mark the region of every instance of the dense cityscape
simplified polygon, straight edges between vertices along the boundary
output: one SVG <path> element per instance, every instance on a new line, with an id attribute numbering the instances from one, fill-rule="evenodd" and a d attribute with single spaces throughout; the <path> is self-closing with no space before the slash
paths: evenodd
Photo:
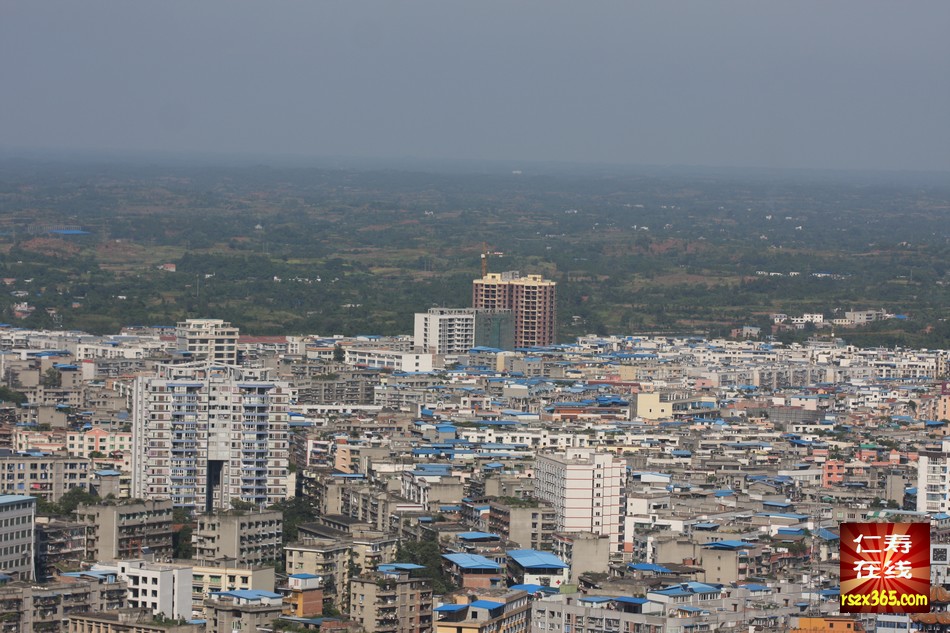
<path id="1" fill-rule="evenodd" d="M 3 0 L 0 11 L 0 633 L 950 633 L 950 72 L 950 2 L 858 0 L 383 1 Z"/>
<path id="2" fill-rule="evenodd" d="M 947 581 L 950 526 L 948 486 L 950 395 L 946 350 L 855 347 L 828 333 L 803 343 L 781 344 L 757 328 L 739 328 L 723 340 L 685 335 L 582 336 L 569 343 L 557 342 L 557 284 L 541 275 L 489 271 L 483 259 L 483 275 L 472 282 L 472 307 L 428 309 L 415 315 L 413 333 L 400 336 L 250 336 L 222 319 L 188 319 L 172 326 L 131 326 L 114 335 L 1 327 L 3 397 L 0 472 L 4 586 L 0 586 L 3 631 L 123 631 L 345 630 L 372 633 L 484 633 L 507 632 L 643 633 L 713 631 L 940 630 L 949 596 L 937 593 L 927 614 L 839 615 L 839 523 L 850 521 L 927 521 L 933 528 L 931 568 L 936 588 Z M 895 316 L 871 310 L 849 312 L 832 325 L 843 331 Z M 775 315 L 775 328 L 824 324 L 823 314 Z"/>

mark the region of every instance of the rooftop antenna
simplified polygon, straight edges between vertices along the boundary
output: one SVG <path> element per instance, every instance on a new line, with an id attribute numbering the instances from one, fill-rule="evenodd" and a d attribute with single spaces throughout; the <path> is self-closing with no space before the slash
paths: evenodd
<path id="1" fill-rule="evenodd" d="M 486 277 L 488 272 L 488 257 L 487 244 L 483 242 L 483 246 L 481 254 L 481 274 L 482 278 Z"/>

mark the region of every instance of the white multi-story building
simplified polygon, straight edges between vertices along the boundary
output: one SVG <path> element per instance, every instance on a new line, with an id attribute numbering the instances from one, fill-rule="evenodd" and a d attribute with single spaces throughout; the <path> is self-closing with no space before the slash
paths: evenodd
<path id="1" fill-rule="evenodd" d="M 157 376 L 136 378 L 133 393 L 133 496 L 148 499 L 171 499 L 175 505 L 205 512 L 230 509 L 233 499 L 265 506 L 286 498 L 288 493 L 288 407 L 291 391 L 286 383 L 268 381 L 265 372 L 201 364 L 161 366 Z"/>
<path id="2" fill-rule="evenodd" d="M 229 322 L 217 319 L 189 319 L 176 325 L 176 336 L 178 348 L 191 354 L 197 359 L 205 360 L 211 363 L 233 365 L 237 364 L 237 356 L 239 329 L 231 326 Z"/>
<path id="3" fill-rule="evenodd" d="M 945 513 L 950 511 L 950 470 L 950 440 L 942 440 L 940 451 L 922 450 L 919 454 L 918 463 L 917 492 L 917 510 L 921 512 L 934 513 Z"/>
<path id="4" fill-rule="evenodd" d="M 115 565 L 95 565 L 92 570 L 114 571 L 120 579 L 126 581 L 129 607 L 146 609 L 154 615 L 175 619 L 192 619 L 192 586 L 193 572 L 192 567 L 185 565 L 163 564 L 139 560 L 118 561 Z"/>
<path id="5" fill-rule="evenodd" d="M 621 501 L 625 471 L 625 463 L 612 454 L 599 452 L 585 448 L 572 448 L 562 453 L 552 454 L 540 454 L 535 461 L 535 492 L 539 499 L 552 505 L 556 510 L 558 532 L 588 532 L 609 536 L 612 551 L 616 551 L 619 545 L 622 524 Z"/>
<path id="6" fill-rule="evenodd" d="M 408 372 L 431 372 L 436 367 L 436 355 L 427 353 L 417 353 L 391 350 L 387 349 L 363 349 L 345 348 L 345 363 L 362 367 Z"/>
<path id="7" fill-rule="evenodd" d="M 16 495 L 0 495 L 0 539 L 3 543 L 0 553 L 0 572 L 19 580 L 34 580 L 34 534 L 36 499 L 30 496 Z"/>
<path id="8" fill-rule="evenodd" d="M 414 319 L 414 345 L 425 352 L 437 354 L 465 354 L 475 346 L 475 310 L 469 309 L 432 308 L 425 313 L 416 313 Z"/>

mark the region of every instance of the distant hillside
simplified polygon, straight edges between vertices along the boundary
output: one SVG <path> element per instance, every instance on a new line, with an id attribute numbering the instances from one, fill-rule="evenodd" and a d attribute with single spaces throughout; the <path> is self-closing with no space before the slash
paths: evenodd
<path id="1" fill-rule="evenodd" d="M 490 268 L 542 273 L 558 281 L 561 338 L 587 332 L 624 333 L 647 330 L 702 330 L 718 335 L 737 325 L 769 326 L 769 312 L 799 313 L 880 307 L 910 318 L 837 334 L 867 343 L 947 345 L 950 188 L 941 178 L 925 175 L 796 173 L 792 174 L 658 170 L 541 174 L 484 173 L 475 175 L 398 171 L 169 164 L 28 162 L 3 158 L 0 171 L 0 266 L 7 291 L 0 299 L 3 320 L 19 322 L 13 305 L 27 303 L 36 309 L 22 323 L 109 332 L 131 323 L 170 323 L 188 316 L 223 316 L 251 333 L 404 333 L 412 330 L 411 314 L 434 305 L 467 306 L 483 248 L 488 247 Z M 82 230 L 49 231 L 64 226 Z"/>

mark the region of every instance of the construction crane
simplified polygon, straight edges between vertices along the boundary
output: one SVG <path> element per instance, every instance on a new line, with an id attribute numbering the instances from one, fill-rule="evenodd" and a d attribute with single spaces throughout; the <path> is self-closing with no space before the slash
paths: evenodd
<path id="1" fill-rule="evenodd" d="M 499 251 L 489 252 L 487 246 L 484 242 L 481 254 L 481 274 L 482 278 L 486 277 L 488 272 L 488 260 L 489 256 L 503 257 L 504 253 Z"/>

